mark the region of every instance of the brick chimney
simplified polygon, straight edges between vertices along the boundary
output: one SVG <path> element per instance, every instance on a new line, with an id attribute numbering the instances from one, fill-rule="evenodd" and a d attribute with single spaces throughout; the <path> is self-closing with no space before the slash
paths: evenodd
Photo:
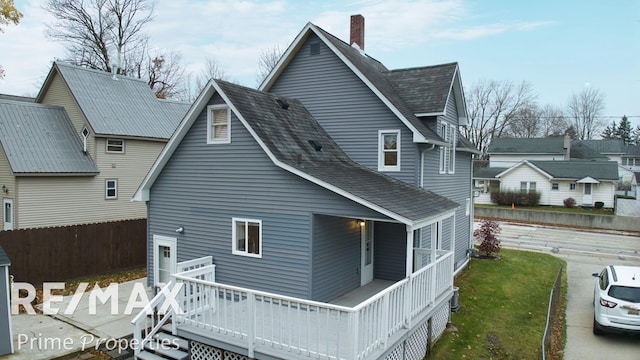
<path id="1" fill-rule="evenodd" d="M 360 49 L 364 51 L 364 26 L 365 28 L 364 17 L 359 14 L 357 15 L 352 15 L 350 19 L 350 45 L 357 44 Z"/>

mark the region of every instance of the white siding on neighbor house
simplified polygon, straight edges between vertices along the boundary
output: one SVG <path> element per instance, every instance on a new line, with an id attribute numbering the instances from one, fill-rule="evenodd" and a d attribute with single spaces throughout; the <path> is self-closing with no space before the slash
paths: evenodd
<path id="1" fill-rule="evenodd" d="M 87 151 L 94 160 L 96 157 L 96 152 L 95 141 L 93 131 L 81 110 L 76 103 L 72 94 L 59 73 L 56 73 L 41 101 L 44 104 L 54 105 L 64 107 L 80 139 L 82 140 L 81 130 L 85 127 L 91 132 L 87 140 Z"/>
<path id="2" fill-rule="evenodd" d="M 542 193 L 540 201 L 541 205 L 549 205 L 549 191 L 551 187 L 549 179 L 538 171 L 525 164 L 512 170 L 502 177 L 501 186 L 502 191 L 510 190 L 515 191 L 520 191 L 521 186 L 521 182 L 526 182 L 528 183 L 535 182 L 537 191 Z"/>
<path id="3" fill-rule="evenodd" d="M 507 168 L 511 167 L 524 160 L 536 161 L 543 160 L 569 160 L 565 159 L 564 155 L 558 154 L 553 155 L 547 154 L 492 154 L 489 160 L 489 167 L 502 167 Z"/>
<path id="4" fill-rule="evenodd" d="M 602 183 L 592 185 L 592 205 L 598 202 L 603 202 L 605 208 L 613 208 L 614 204 L 615 188 L 614 184 L 610 182 L 600 182 Z M 582 200 L 584 185 L 579 183 L 577 188 L 579 193 L 581 197 L 581 201 L 576 203 L 579 205 L 582 205 Z"/>
<path id="5" fill-rule="evenodd" d="M 106 154 L 104 138 L 96 138 L 97 157 L 96 161 L 101 174 L 87 177 L 57 176 L 19 177 L 19 203 L 15 206 L 17 213 L 16 228 L 24 228 L 58 226 L 133 219 L 146 218 L 146 207 L 144 202 L 132 202 L 131 198 L 165 143 L 139 140 L 125 140 L 125 154 Z M 117 199 L 105 199 L 105 179 L 117 179 Z"/>
<path id="6" fill-rule="evenodd" d="M 547 198 L 549 202 L 543 205 L 564 206 L 564 200 L 568 198 L 572 198 L 576 201 L 576 205 L 580 205 L 582 202 L 582 188 L 580 184 L 576 184 L 576 190 L 570 190 L 571 184 L 577 183 L 573 180 L 551 180 L 551 183 L 558 183 L 558 190 L 549 190 Z"/>
<path id="7" fill-rule="evenodd" d="M 17 196 L 15 179 L 13 176 L 9 162 L 3 149 L 0 146 L 0 190 L 4 184 L 8 190 L 7 194 L 0 192 L 0 197 L 3 199 L 13 199 L 14 217 L 13 221 L 15 229 L 17 218 L 17 214 L 15 210 L 17 206 Z M 0 211 L 0 219 L 1 217 L 0 230 L 4 228 L 4 219 L 2 211 Z"/>

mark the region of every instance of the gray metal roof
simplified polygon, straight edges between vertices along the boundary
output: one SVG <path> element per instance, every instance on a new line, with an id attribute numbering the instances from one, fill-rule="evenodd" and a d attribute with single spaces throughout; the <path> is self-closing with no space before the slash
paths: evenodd
<path id="1" fill-rule="evenodd" d="M 551 175 L 556 179 L 579 179 L 587 177 L 591 177 L 598 180 L 605 181 L 618 181 L 618 163 L 614 161 L 586 161 L 572 160 L 570 161 L 528 161 L 532 164 L 547 173 Z"/>
<path id="2" fill-rule="evenodd" d="M 456 208 L 458 204 L 444 197 L 398 180 L 360 165 L 350 159 L 332 139 L 298 100 L 282 97 L 222 81 L 216 80 L 215 82 L 262 142 L 277 160 L 313 178 L 379 207 L 413 221 L 418 221 L 433 217 Z M 286 101 L 290 106 L 285 109 L 278 105 L 277 98 Z"/>
<path id="3" fill-rule="evenodd" d="M 564 149 L 564 136 L 551 136 L 553 137 L 541 138 L 499 138 L 493 139 L 488 148 L 488 153 L 491 154 L 565 154 L 567 149 Z"/>
<path id="4" fill-rule="evenodd" d="M 0 142 L 14 174 L 97 174 L 99 171 L 91 158 L 83 152 L 83 145 L 64 109 L 61 107 L 18 101 L 0 100 Z"/>
<path id="5" fill-rule="evenodd" d="M 11 265 L 11 262 L 8 256 L 2 247 L 0 245 L 0 266 L 7 266 Z"/>
<path id="6" fill-rule="evenodd" d="M 445 111 L 446 105 L 457 68 L 457 63 L 451 63 L 425 67 L 394 70 L 386 74 L 400 96 L 415 114 L 424 113 L 441 113 Z"/>
<path id="7" fill-rule="evenodd" d="M 189 104 L 175 101 L 164 101 L 157 99 L 145 81 L 131 77 L 121 76 L 113 77 L 113 74 L 71 65 L 61 62 L 55 62 L 50 78 L 55 69 L 59 72 L 96 135 L 123 136 L 148 138 L 167 139 L 171 136 L 189 108 Z M 46 85 L 37 99 L 41 97 Z"/>

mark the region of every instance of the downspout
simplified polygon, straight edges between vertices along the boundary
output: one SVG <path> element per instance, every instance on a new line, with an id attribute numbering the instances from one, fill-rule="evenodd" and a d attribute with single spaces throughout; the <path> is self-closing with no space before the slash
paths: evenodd
<path id="1" fill-rule="evenodd" d="M 431 148 L 427 148 L 421 152 L 421 157 L 420 162 L 421 160 L 420 169 L 420 188 L 424 188 L 424 156 L 425 152 L 432 150 L 435 148 L 435 144 L 431 144 Z"/>

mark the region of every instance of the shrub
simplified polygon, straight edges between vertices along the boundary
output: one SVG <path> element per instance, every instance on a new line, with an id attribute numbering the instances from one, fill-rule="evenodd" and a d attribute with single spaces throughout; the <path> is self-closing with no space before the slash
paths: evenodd
<path id="1" fill-rule="evenodd" d="M 499 252 L 501 248 L 500 241 L 497 236 L 501 231 L 500 227 L 498 223 L 490 220 L 483 220 L 479 228 L 474 231 L 473 235 L 476 240 L 480 242 L 480 244 L 478 247 L 480 253 L 487 256 L 491 256 L 495 253 Z"/>
<path id="2" fill-rule="evenodd" d="M 600 209 L 604 207 L 604 202 L 598 201 L 594 203 L 594 207 L 597 209 Z"/>
<path id="3" fill-rule="evenodd" d="M 497 190 L 491 192 L 490 196 L 492 202 L 498 205 L 506 206 L 510 206 L 512 204 L 519 206 L 532 206 L 530 207 L 538 206 L 540 201 L 541 193 L 536 191 L 530 192 L 522 192 L 518 190 Z"/>
<path id="4" fill-rule="evenodd" d="M 571 198 L 568 198 L 563 200 L 564 206 L 568 208 L 575 208 L 576 204 L 576 203 L 575 199 Z"/>

